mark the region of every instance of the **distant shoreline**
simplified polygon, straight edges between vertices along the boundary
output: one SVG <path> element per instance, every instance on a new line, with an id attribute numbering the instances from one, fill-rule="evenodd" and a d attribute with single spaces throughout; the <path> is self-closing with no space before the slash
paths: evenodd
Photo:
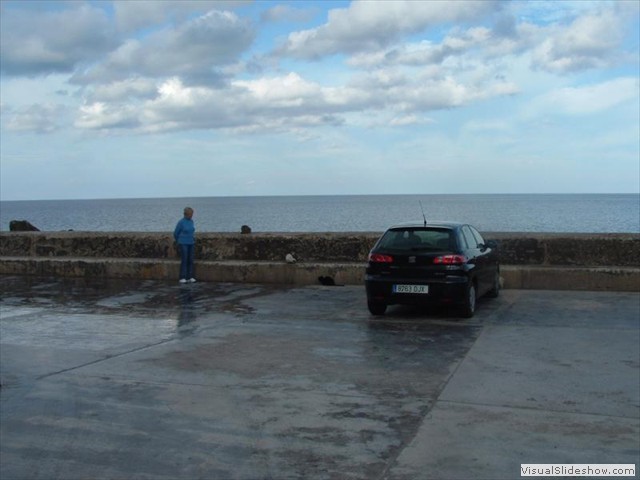
<path id="1" fill-rule="evenodd" d="M 593 196 L 597 195 L 604 196 L 620 195 L 624 196 L 631 195 L 635 195 L 640 197 L 640 192 L 617 192 L 609 193 L 593 192 L 561 193 L 557 192 L 539 193 L 503 193 L 394 193 L 372 194 L 279 194 L 253 195 L 232 195 L 210 196 L 178 196 L 156 197 L 131 197 L 77 198 L 37 199 L 0 199 L 0 203 L 23 202 L 62 202 L 85 201 L 128 201 L 161 200 L 165 199 L 176 200 L 211 199 L 234 199 L 253 198 L 257 199 L 268 198 L 293 198 L 297 197 L 310 198 L 339 197 L 368 197 L 372 196 L 401 197 L 458 196 L 570 196 Z"/>

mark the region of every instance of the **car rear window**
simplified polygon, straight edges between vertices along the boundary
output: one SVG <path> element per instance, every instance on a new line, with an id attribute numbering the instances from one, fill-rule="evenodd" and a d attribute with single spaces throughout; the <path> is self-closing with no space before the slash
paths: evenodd
<path id="1" fill-rule="evenodd" d="M 380 240 L 378 247 L 391 250 L 408 251 L 424 250 L 441 251 L 449 251 L 454 249 L 454 241 L 453 232 L 447 229 L 406 228 L 408 229 L 395 229 L 387 231 Z"/>

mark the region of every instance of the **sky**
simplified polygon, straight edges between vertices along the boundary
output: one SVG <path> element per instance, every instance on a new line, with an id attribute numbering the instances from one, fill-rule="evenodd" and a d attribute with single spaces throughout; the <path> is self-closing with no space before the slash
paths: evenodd
<path id="1" fill-rule="evenodd" d="M 0 200 L 292 195 L 493 193 L 640 193 L 640 1 L 606 1 L 436 1 L 225 1 L 221 0 L 107 1 L 0 1 Z"/>

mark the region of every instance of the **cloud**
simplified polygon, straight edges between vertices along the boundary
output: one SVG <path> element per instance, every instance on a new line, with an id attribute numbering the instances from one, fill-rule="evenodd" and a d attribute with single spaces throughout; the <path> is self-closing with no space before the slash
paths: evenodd
<path id="1" fill-rule="evenodd" d="M 65 115 L 67 109 L 61 105 L 51 104 L 36 104 L 13 111 L 9 111 L 10 115 L 5 128 L 11 131 L 24 132 L 51 133 L 59 129 L 63 121 L 62 117 Z"/>
<path id="2" fill-rule="evenodd" d="M 427 123 L 433 123 L 433 120 L 420 118 L 416 115 L 413 114 L 409 115 L 398 116 L 391 119 L 388 124 L 391 126 L 398 126 L 402 127 L 403 126 L 420 124 Z"/>
<path id="3" fill-rule="evenodd" d="M 448 58 L 454 56 L 460 56 L 472 50 L 488 46 L 492 40 L 491 30 L 484 27 L 475 27 L 463 32 L 459 32 L 446 36 L 441 43 L 437 44 L 427 40 L 416 43 L 404 43 L 390 48 L 372 52 L 362 52 L 354 55 L 346 62 L 352 66 L 362 68 L 376 68 L 401 65 L 408 66 L 419 66 L 441 64 Z"/>
<path id="4" fill-rule="evenodd" d="M 263 22 L 303 22 L 310 21 L 317 12 L 315 9 L 301 8 L 296 8 L 289 5 L 277 5 L 263 12 L 260 17 Z"/>
<path id="5" fill-rule="evenodd" d="M 621 49 L 630 13 L 627 5 L 600 12 L 581 12 L 568 23 L 557 21 L 548 25 L 538 25 L 522 21 L 518 24 L 513 15 L 506 12 L 498 15 L 492 28 L 484 26 L 474 26 L 467 29 L 454 28 L 439 42 L 424 40 L 418 42 L 391 44 L 384 48 L 356 50 L 346 63 L 357 68 L 384 68 L 392 66 L 416 66 L 439 65 L 452 58 L 463 59 L 472 55 L 475 60 L 492 61 L 508 55 L 528 55 L 532 68 L 562 75 L 597 68 L 606 68 L 620 64 L 627 60 L 626 56 L 638 57 L 630 52 L 624 53 Z M 560 15 L 554 8 L 554 15 Z"/>
<path id="6" fill-rule="evenodd" d="M 84 72 L 73 77 L 72 81 L 80 84 L 99 83 L 123 80 L 131 76 L 168 78 L 176 75 L 194 83 L 214 83 L 222 75 L 217 68 L 237 61 L 239 57 L 253 42 L 255 35 L 254 29 L 249 21 L 241 19 L 233 12 L 213 10 L 200 17 L 191 20 L 175 28 L 166 28 L 141 39 L 133 38 L 124 43 L 103 62 Z"/>
<path id="7" fill-rule="evenodd" d="M 85 4 L 68 10 L 39 12 L 36 16 L 33 11 L 4 7 L 0 19 L 0 52 L 2 73 L 11 76 L 19 75 L 32 76 L 63 72 L 72 72 L 81 64 L 87 64 L 114 48 L 119 42 L 112 25 L 103 11 Z"/>
<path id="8" fill-rule="evenodd" d="M 304 59 L 318 59 L 324 56 L 342 53 L 352 54 L 380 49 L 406 35 L 416 33 L 443 23 L 476 20 L 483 15 L 495 12 L 502 3 L 491 1 L 466 1 L 462 0 L 454 2 L 438 1 L 417 2 L 402 0 L 384 2 L 354 1 L 347 9 L 336 9 L 329 11 L 327 23 L 317 28 L 291 33 L 283 46 L 277 50 L 280 55 Z"/>
<path id="9" fill-rule="evenodd" d="M 195 129 L 240 129 L 246 131 L 264 130 L 340 124 L 341 120 L 332 113 L 345 109 L 339 96 L 333 95 L 331 90 L 303 80 L 294 73 L 285 76 L 253 81 L 235 81 L 226 89 L 186 85 L 177 77 L 168 80 L 160 85 L 155 98 L 141 103 L 135 108 L 129 103 L 107 105 L 101 102 L 85 105 L 76 124 L 79 128 L 98 129 L 107 129 L 136 126 L 139 132 L 153 132 Z"/>
<path id="10" fill-rule="evenodd" d="M 640 94 L 640 83 L 638 79 L 625 77 L 610 80 L 602 83 L 578 87 L 570 87 L 554 90 L 533 100 L 531 107 L 531 113 L 544 111 L 573 116 L 598 114 L 617 106 L 633 102 L 638 105 Z"/>
<path id="11" fill-rule="evenodd" d="M 133 128 L 138 127 L 140 122 L 137 117 L 137 111 L 133 107 L 124 105 L 113 106 L 102 102 L 98 102 L 84 106 L 80 108 L 80 114 L 76 120 L 75 125 L 77 128 L 106 130 L 112 129 Z"/>
<path id="12" fill-rule="evenodd" d="M 497 97 L 519 94 L 521 88 L 509 78 L 508 59 L 532 59 L 537 68 L 562 74 L 591 64 L 585 58 L 607 60 L 611 51 L 619 48 L 621 34 L 609 35 L 622 25 L 620 11 L 613 9 L 597 15 L 590 11 L 565 24 L 536 25 L 515 20 L 520 17 L 501 2 L 390 1 L 386 2 L 355 1 L 347 8 L 330 10 L 326 23 L 314 29 L 291 33 L 281 53 L 306 60 L 334 53 L 352 53 L 346 64 L 359 70 L 341 72 L 341 81 L 331 86 L 310 79 L 294 70 L 264 75 L 264 70 L 249 72 L 243 69 L 243 56 L 254 44 L 259 26 L 233 12 L 216 9 L 222 6 L 236 6 L 244 2 L 168 1 L 160 2 L 114 2 L 115 19 L 121 29 L 135 29 L 162 23 L 162 27 L 131 36 L 105 55 L 106 44 L 96 51 L 92 65 L 82 55 L 70 56 L 67 68 L 76 70 L 70 82 L 82 86 L 83 105 L 77 109 L 75 128 L 112 131 L 128 129 L 137 133 L 202 129 L 231 129 L 244 132 L 266 130 L 293 131 L 297 129 L 342 124 L 360 114 L 376 114 L 397 126 L 416 124 L 430 111 L 458 108 Z M 50 25 L 62 20 L 76 20 L 75 32 L 85 33 L 89 26 L 97 27 L 98 39 L 106 32 L 114 32 L 101 11 L 86 5 L 80 8 L 41 13 L 30 27 Z M 54 131 L 56 123 L 46 120 L 48 110 L 37 104 L 30 110 L 15 110 L 9 126 L 15 130 Z M 557 101 L 568 112 L 579 110 L 579 100 L 591 97 L 589 91 L 556 91 L 557 99 L 538 98 L 537 103 Z M 262 12 L 262 21 L 291 21 L 304 12 L 291 6 L 276 6 Z M 403 37 L 432 29 L 439 28 L 439 33 L 408 43 Z M 71 41 L 62 32 L 49 47 Z M 597 93 L 617 98 L 605 85 Z M 591 108 L 608 102 L 593 100 Z M 22 22 L 29 16 L 23 11 Z M 39 38 L 48 38 L 45 31 Z"/>
<path id="13" fill-rule="evenodd" d="M 160 1 L 129 0 L 114 2 L 113 6 L 118 27 L 125 32 L 129 32 L 161 24 L 171 20 L 175 23 L 185 22 L 192 14 L 202 14 L 210 10 L 218 10 L 231 9 L 251 3 L 247 0 L 166 0 Z"/>
<path id="14" fill-rule="evenodd" d="M 418 113 L 461 106 L 492 97 L 512 94 L 517 90 L 513 85 L 500 81 L 487 84 L 474 82 L 465 85 L 449 77 L 390 75 L 378 71 L 362 75 L 350 84 L 339 87 L 328 87 L 306 80 L 296 73 L 249 80 L 234 80 L 224 88 L 185 84 L 180 78 L 174 77 L 160 84 L 153 96 L 148 89 L 149 85 L 143 81 L 139 84 L 122 82 L 94 93 L 95 98 L 119 98 L 117 103 L 89 102 L 83 106 L 76 127 L 94 129 L 134 128 L 139 132 L 155 132 L 194 129 L 231 129 L 244 132 L 264 130 L 291 131 L 304 127 L 332 126 L 344 124 L 343 114 L 384 111 L 394 112 L 392 123 L 397 126 L 419 122 Z M 139 88 L 147 92 L 147 99 L 132 103 L 128 93 Z"/>
<path id="15" fill-rule="evenodd" d="M 611 10 L 602 13 L 585 15 L 577 18 L 568 26 L 564 27 L 555 25 L 547 29 L 548 33 L 543 41 L 533 52 L 533 67 L 555 73 L 563 74 L 587 69 L 611 66 L 621 59 L 613 53 L 621 43 L 623 37 L 622 32 L 624 25 L 621 17 Z"/>
<path id="16" fill-rule="evenodd" d="M 155 81 L 148 78 L 133 77 L 120 81 L 116 81 L 108 84 L 95 86 L 89 93 L 87 99 L 88 103 L 101 102 L 113 102 L 128 101 L 134 99 L 142 99 L 155 97 L 157 93 L 157 86 Z"/>

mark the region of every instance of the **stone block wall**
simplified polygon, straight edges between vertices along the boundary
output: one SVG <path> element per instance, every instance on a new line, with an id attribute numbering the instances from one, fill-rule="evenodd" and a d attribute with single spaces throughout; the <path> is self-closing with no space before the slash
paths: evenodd
<path id="1" fill-rule="evenodd" d="M 245 235 L 228 233 L 198 233 L 196 259 L 206 261 L 263 261 L 278 262 L 283 261 L 287 253 L 293 253 L 300 262 L 364 263 L 371 248 L 379 236 L 380 232 L 350 233 L 255 233 Z M 607 267 L 640 267 L 640 234 L 551 234 L 484 232 L 485 239 L 497 240 L 502 264 L 517 265 Z M 0 237 L 0 257 L 56 257 L 174 259 L 178 256 L 170 233 L 115 232 L 111 233 L 93 232 L 1 232 Z"/>

